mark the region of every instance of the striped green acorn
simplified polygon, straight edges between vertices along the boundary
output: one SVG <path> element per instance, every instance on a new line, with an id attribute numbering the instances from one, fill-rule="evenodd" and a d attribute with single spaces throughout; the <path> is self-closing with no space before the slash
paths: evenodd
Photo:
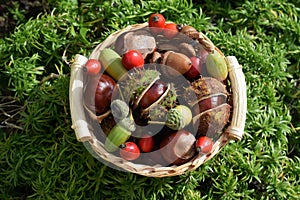
<path id="1" fill-rule="evenodd" d="M 109 152 L 113 152 L 117 150 L 118 150 L 119 146 L 127 141 L 131 135 L 131 131 L 132 133 L 135 129 L 135 126 L 133 121 L 129 118 L 125 118 L 121 120 L 111 129 L 111 130 L 108 135 L 105 142 L 105 149 Z"/>
<path id="2" fill-rule="evenodd" d="M 217 79 L 217 80 L 221 81 L 225 80 L 228 74 L 228 70 L 226 61 L 224 56 L 219 53 L 219 52 L 215 50 L 215 51 L 211 53 L 207 56 L 206 65 L 207 71 L 212 77 Z"/>
<path id="3" fill-rule="evenodd" d="M 127 73 L 127 71 L 125 67 L 123 66 L 121 57 L 120 56 L 120 55 L 113 50 L 108 48 L 106 48 L 102 50 L 100 54 L 99 59 L 101 61 L 102 65 L 107 73 L 113 78 L 116 80 L 119 80 L 123 75 Z"/>

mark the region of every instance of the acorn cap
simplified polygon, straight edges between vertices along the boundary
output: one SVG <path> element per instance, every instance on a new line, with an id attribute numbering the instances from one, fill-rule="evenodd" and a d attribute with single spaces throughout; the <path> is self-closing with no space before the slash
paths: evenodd
<path id="1" fill-rule="evenodd" d="M 134 121 L 128 117 L 125 118 L 119 121 L 118 122 L 117 124 L 127 130 L 131 132 L 135 131 L 136 127 Z"/>
<path id="2" fill-rule="evenodd" d="M 184 118 L 182 114 L 178 109 L 174 108 L 169 110 L 166 116 L 166 125 L 170 128 L 174 130 L 178 130 L 183 129 L 186 125 Z"/>
<path id="3" fill-rule="evenodd" d="M 117 119 L 120 120 L 124 119 L 127 115 L 128 117 L 129 112 L 129 108 L 126 102 L 123 101 L 119 99 L 116 99 L 112 101 L 110 105 L 112 115 Z"/>

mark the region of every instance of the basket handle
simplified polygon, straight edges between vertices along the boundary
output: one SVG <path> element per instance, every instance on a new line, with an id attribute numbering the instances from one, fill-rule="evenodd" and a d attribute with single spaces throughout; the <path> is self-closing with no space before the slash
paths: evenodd
<path id="1" fill-rule="evenodd" d="M 242 67 L 238 62 L 235 56 L 227 56 L 226 59 L 228 65 L 229 73 L 229 78 L 231 82 L 233 101 L 233 105 L 236 105 L 233 107 L 232 120 L 230 126 L 227 128 L 225 132 L 229 137 L 231 139 L 240 141 L 242 138 L 244 134 L 245 121 L 246 119 L 247 105 L 246 86 L 245 77 L 242 71 Z"/>
<path id="2" fill-rule="evenodd" d="M 76 53 L 74 60 L 74 61 L 71 66 L 71 73 L 69 90 L 70 108 L 72 120 L 72 124 L 71 128 L 74 129 L 76 136 L 77 140 L 83 142 L 92 139 L 92 136 L 90 132 L 88 127 L 88 123 L 86 121 L 84 108 L 83 103 L 83 78 L 82 67 L 84 66 L 88 59 L 84 56 L 77 54 Z"/>

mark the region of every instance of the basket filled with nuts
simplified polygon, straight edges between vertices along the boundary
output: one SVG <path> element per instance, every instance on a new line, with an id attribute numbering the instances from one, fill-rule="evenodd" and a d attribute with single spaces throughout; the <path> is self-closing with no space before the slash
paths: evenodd
<path id="1" fill-rule="evenodd" d="M 197 168 L 202 164 L 216 155 L 230 140 L 241 140 L 244 133 L 247 103 L 245 77 L 235 56 L 226 56 L 202 33 L 198 31 L 192 26 L 167 22 L 162 14 L 151 14 L 148 23 L 132 25 L 114 33 L 96 47 L 88 58 L 81 55 L 76 55 L 71 66 L 70 95 L 70 104 L 73 128 L 77 137 L 96 158 L 111 167 L 146 176 L 155 177 L 175 176 Z"/>

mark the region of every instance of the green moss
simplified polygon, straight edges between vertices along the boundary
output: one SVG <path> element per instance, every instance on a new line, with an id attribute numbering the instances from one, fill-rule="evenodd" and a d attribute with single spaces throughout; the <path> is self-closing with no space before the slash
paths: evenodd
<path id="1" fill-rule="evenodd" d="M 0 158 L 0 199 L 184 199 L 300 199 L 300 193 L 300 148 L 299 144 L 300 120 L 299 66 L 300 54 L 300 14 L 298 1 L 280 1 L 266 0 L 244 1 L 219 1 L 207 0 L 200 3 L 182 0 L 166 1 L 125 1 L 121 0 L 111 1 L 72 1 L 64 0 L 59 3 L 49 0 L 50 13 L 42 13 L 26 22 L 17 6 L 13 12 L 20 21 L 20 25 L 11 34 L 0 40 Z M 95 159 L 75 137 L 71 124 L 68 95 L 69 76 L 70 68 L 63 59 L 70 61 L 76 53 L 88 55 L 95 46 L 113 32 L 133 23 L 144 23 L 152 12 L 161 12 L 170 21 L 189 24 L 206 33 L 211 40 L 227 55 L 235 55 L 243 67 L 247 85 L 248 108 L 245 135 L 241 142 L 232 142 L 212 159 L 194 171 L 181 176 L 164 178 L 149 178 L 127 173 L 110 168 Z M 17 109 L 8 113 L 9 108 Z"/>

